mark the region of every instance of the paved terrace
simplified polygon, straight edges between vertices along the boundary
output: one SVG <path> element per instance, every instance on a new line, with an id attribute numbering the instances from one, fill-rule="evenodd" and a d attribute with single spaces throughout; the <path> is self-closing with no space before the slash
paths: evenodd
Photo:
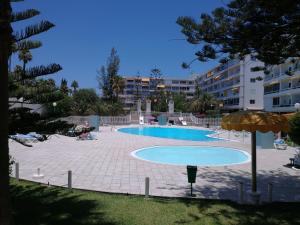
<path id="1" fill-rule="evenodd" d="M 148 162 L 131 157 L 131 152 L 140 148 L 163 145 L 175 146 L 182 145 L 217 146 L 232 147 L 244 150 L 250 153 L 249 137 L 245 139 L 246 145 L 242 142 L 221 141 L 209 142 L 185 141 L 133 135 L 122 133 L 108 127 L 101 127 L 101 131 L 98 135 L 98 140 L 88 141 L 78 141 L 74 138 L 57 135 L 52 136 L 48 141 L 36 143 L 31 149 L 10 140 L 10 153 L 20 165 L 20 178 L 44 183 L 52 185 L 67 186 L 67 170 L 73 170 L 73 187 L 76 188 L 107 192 L 138 194 L 144 194 L 145 177 L 150 177 L 150 194 L 156 196 L 187 197 L 190 191 L 185 166 L 166 165 Z M 274 182 L 274 200 L 287 201 L 296 201 L 300 199 L 300 184 L 299 171 L 284 166 L 295 153 L 294 149 L 283 150 L 258 150 L 257 156 L 258 188 L 262 193 L 262 200 L 267 201 L 267 182 Z M 225 199 L 238 200 L 238 182 L 244 181 L 246 190 L 250 190 L 251 174 L 251 163 L 237 165 L 214 167 L 198 167 L 197 181 L 194 187 L 196 197 L 202 198 Z M 45 178 L 37 180 L 32 177 L 35 172 L 39 167 Z M 224 133 L 220 135 L 226 138 L 228 134 Z"/>

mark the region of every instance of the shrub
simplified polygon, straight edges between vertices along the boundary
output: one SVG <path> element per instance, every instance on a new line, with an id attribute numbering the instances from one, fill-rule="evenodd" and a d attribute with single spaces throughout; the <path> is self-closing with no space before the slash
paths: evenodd
<path id="1" fill-rule="evenodd" d="M 289 121 L 289 126 L 290 128 L 289 135 L 291 139 L 295 144 L 300 145 L 300 112 L 296 113 Z"/>

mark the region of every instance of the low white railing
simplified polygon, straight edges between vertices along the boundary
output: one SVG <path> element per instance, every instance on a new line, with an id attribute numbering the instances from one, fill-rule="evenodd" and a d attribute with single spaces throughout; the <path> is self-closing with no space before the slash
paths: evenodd
<path id="1" fill-rule="evenodd" d="M 208 118 L 209 117 L 202 118 L 198 118 L 191 114 L 190 118 L 193 124 L 200 126 L 208 126 L 206 125 L 213 126 L 220 126 L 222 118 L 220 117 L 216 117 Z"/>
<path id="2" fill-rule="evenodd" d="M 130 124 L 131 122 L 131 116 L 129 115 L 125 116 L 100 116 L 100 125 L 117 125 Z"/>

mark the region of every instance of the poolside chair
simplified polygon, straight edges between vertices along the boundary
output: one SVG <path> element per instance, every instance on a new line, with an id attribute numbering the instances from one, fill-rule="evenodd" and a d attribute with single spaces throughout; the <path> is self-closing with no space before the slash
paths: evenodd
<path id="1" fill-rule="evenodd" d="M 30 135 L 18 134 L 18 133 L 15 135 L 9 135 L 9 138 L 23 145 L 28 147 L 32 147 L 31 143 L 35 143 L 38 142 L 38 139 L 34 137 L 33 137 Z"/>
<path id="2" fill-rule="evenodd" d="M 178 118 L 181 123 L 183 126 L 187 126 L 187 122 L 185 121 L 183 117 L 180 117 Z"/>
<path id="3" fill-rule="evenodd" d="M 145 117 L 141 116 L 139 118 L 139 123 L 140 125 L 144 125 L 144 118 Z"/>
<path id="4" fill-rule="evenodd" d="M 274 148 L 278 150 L 286 150 L 288 145 L 287 145 L 283 139 L 276 139 L 274 142 Z"/>
<path id="5" fill-rule="evenodd" d="M 93 134 L 89 132 L 85 132 L 81 134 L 77 137 L 77 140 L 97 140 L 96 136 Z"/>

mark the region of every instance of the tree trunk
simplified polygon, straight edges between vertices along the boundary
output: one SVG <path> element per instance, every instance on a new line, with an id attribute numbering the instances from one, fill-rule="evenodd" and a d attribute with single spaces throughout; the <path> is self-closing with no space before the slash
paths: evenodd
<path id="1" fill-rule="evenodd" d="M 10 19 L 11 9 L 9 0 L 1 0 L 0 3 L 0 225 L 11 225 L 11 209 L 9 193 L 9 159 L 8 136 L 8 59 L 10 54 L 11 40 L 11 36 L 12 30 L 10 24 Z"/>

